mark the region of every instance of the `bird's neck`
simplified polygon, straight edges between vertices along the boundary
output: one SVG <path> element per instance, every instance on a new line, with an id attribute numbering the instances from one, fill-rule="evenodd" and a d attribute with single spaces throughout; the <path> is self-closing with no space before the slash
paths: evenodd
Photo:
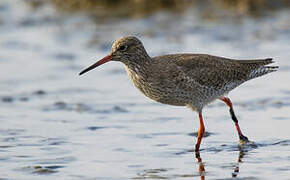
<path id="1" fill-rule="evenodd" d="M 135 59 L 130 60 L 125 63 L 126 67 L 132 71 L 138 74 L 140 72 L 144 71 L 144 70 L 147 66 L 151 64 L 152 59 L 146 54 L 146 57 L 145 55 L 143 56 L 135 56 Z"/>

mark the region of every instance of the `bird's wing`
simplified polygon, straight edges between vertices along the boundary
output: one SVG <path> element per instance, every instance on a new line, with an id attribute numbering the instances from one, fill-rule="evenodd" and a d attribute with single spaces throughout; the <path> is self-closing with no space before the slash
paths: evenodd
<path id="1" fill-rule="evenodd" d="M 169 61 L 173 61 L 176 66 L 179 70 L 179 72 L 182 72 L 184 77 L 188 81 L 193 81 L 201 86 L 210 88 L 217 89 L 225 88 L 226 90 L 230 90 L 234 88 L 242 83 L 247 80 L 248 73 L 244 67 L 238 62 L 234 60 L 220 57 L 203 54 L 176 54 L 172 55 L 163 56 L 163 58 L 158 59 L 166 59 Z"/>

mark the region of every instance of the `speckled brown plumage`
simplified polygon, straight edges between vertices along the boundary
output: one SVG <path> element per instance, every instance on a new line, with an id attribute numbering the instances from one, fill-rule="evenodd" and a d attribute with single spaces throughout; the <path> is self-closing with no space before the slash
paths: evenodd
<path id="1" fill-rule="evenodd" d="M 135 37 L 129 36 L 120 39 L 114 42 L 110 54 L 90 67 L 81 72 L 80 75 L 108 61 L 119 61 L 124 63 L 129 76 L 137 88 L 148 97 L 158 102 L 171 105 L 182 106 L 187 106 L 196 111 L 200 114 L 201 125 L 203 126 L 201 113 L 204 106 L 217 99 L 221 99 L 228 104 L 233 119 L 235 123 L 241 139 L 248 140 L 242 134 L 238 126 L 236 118 L 233 111 L 232 105 L 229 99 L 225 97 L 230 91 L 245 82 L 249 80 L 277 70 L 278 66 L 264 66 L 268 64 L 273 63 L 272 58 L 252 60 L 237 60 L 220 57 L 204 54 L 174 54 L 155 57 L 151 58 L 147 53 L 141 41 Z M 199 137 L 197 149 L 198 150 L 201 139 L 204 130 L 204 126 L 199 129 Z"/>
<path id="2" fill-rule="evenodd" d="M 137 39 L 133 37 L 126 37 L 115 42 L 112 49 L 112 53 L 121 45 L 125 44 L 128 48 L 127 51 L 133 51 L 133 53 L 126 54 L 126 57 L 122 56 L 118 60 L 122 62 L 126 65 L 126 69 L 135 86 L 144 94 L 148 97 L 156 101 L 166 104 L 181 106 L 188 106 L 200 112 L 205 105 L 218 98 L 226 94 L 233 89 L 246 81 L 273 71 L 277 68 L 274 66 L 268 67 L 263 65 L 265 65 L 273 62 L 272 59 L 258 60 L 236 60 L 203 54 L 174 54 L 150 58 L 146 52 L 141 42 Z M 136 47 L 129 49 L 133 45 Z"/>

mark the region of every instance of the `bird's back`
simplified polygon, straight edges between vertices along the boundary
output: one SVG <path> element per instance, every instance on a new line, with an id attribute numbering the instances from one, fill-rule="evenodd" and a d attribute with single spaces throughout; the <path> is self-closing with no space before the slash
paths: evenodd
<path id="1" fill-rule="evenodd" d="M 174 64 L 173 68 L 177 68 L 182 71 L 184 76 L 191 79 L 202 86 L 211 87 L 217 89 L 225 87 L 232 84 L 239 84 L 241 83 L 277 70 L 278 66 L 265 66 L 274 62 L 273 61 L 272 58 L 263 59 L 245 60 L 238 60 L 226 58 L 204 54 L 173 54 L 171 55 L 159 56 L 153 58 L 153 61 L 157 61 L 157 64 L 161 65 L 164 64 Z"/>

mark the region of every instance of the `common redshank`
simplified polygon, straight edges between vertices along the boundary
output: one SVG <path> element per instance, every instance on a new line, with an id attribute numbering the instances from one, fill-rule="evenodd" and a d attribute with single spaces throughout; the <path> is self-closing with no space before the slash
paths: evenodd
<path id="1" fill-rule="evenodd" d="M 127 72 L 134 85 L 146 96 L 158 102 L 171 105 L 180 106 L 186 106 L 198 113 L 199 121 L 198 137 L 195 147 L 195 152 L 198 152 L 205 129 L 203 121 L 202 112 L 203 107 L 215 100 L 219 99 L 226 103 L 229 108 L 230 115 L 236 127 L 240 141 L 245 142 L 249 141 L 247 137 L 242 132 L 239 126 L 233 107 L 231 100 L 226 96 L 230 91 L 247 81 L 277 70 L 278 66 L 264 66 L 273 63 L 272 58 L 249 60 L 238 60 L 204 54 L 173 54 L 154 57 L 151 58 L 147 53 L 141 41 L 137 38 L 133 36 L 128 36 L 115 41 L 112 46 L 110 53 L 102 59 L 80 72 L 79 76 L 109 61 L 119 61 L 124 63 Z"/>

